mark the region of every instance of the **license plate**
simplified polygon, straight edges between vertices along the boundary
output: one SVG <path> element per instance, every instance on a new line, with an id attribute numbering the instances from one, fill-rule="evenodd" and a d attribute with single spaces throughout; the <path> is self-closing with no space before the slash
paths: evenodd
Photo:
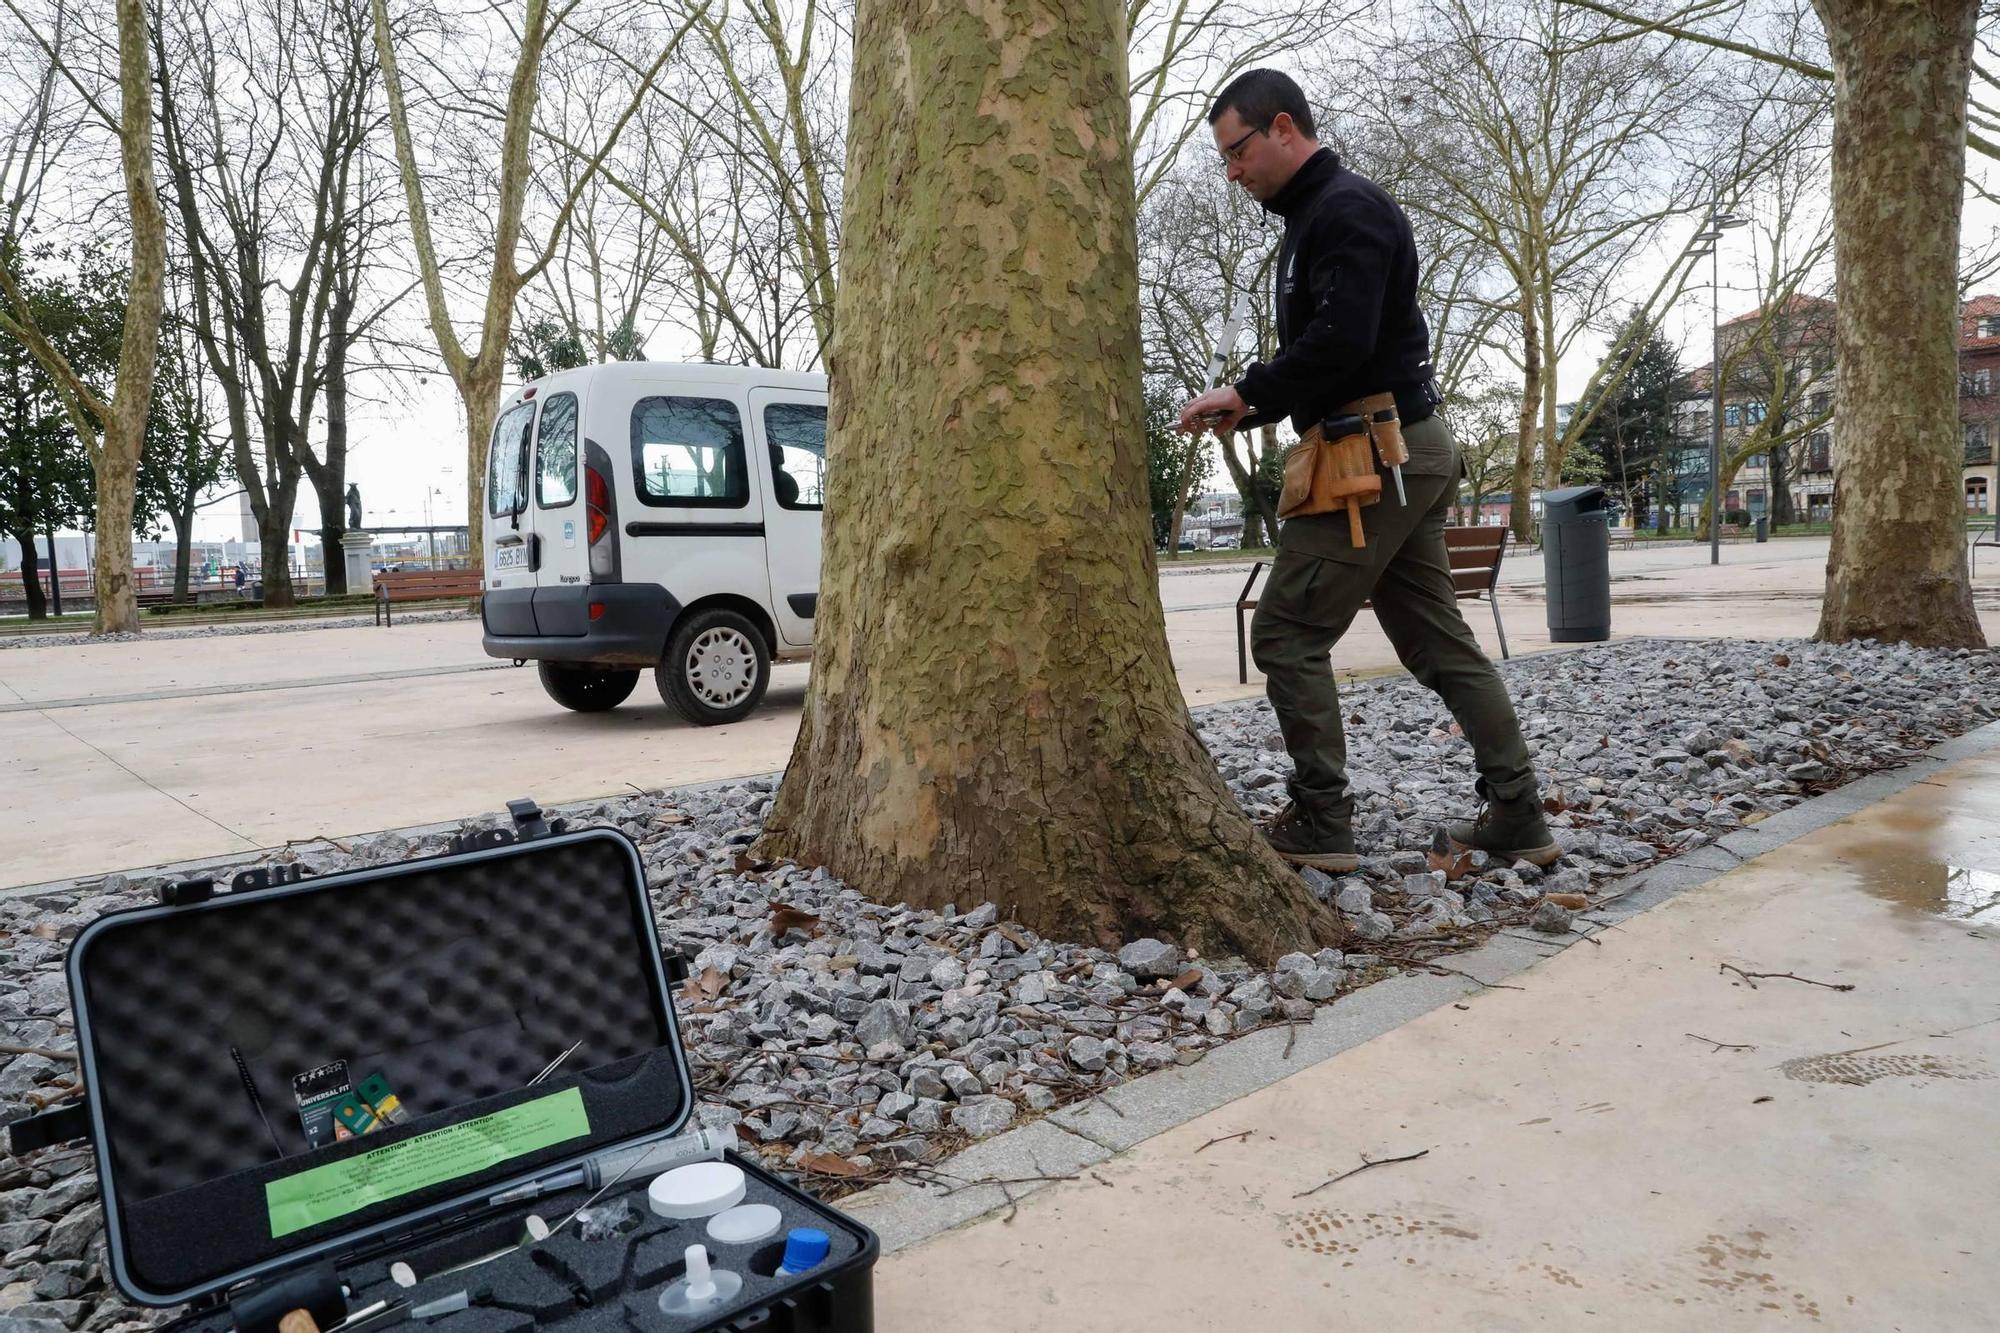
<path id="1" fill-rule="evenodd" d="M 526 543 L 516 543 L 497 547 L 494 554 L 493 566 L 496 571 L 525 570 L 529 564 L 529 550 Z"/>

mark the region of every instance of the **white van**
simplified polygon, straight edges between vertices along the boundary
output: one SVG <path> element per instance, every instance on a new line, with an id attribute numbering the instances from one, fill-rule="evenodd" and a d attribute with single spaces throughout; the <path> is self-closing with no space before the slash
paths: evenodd
<path id="1" fill-rule="evenodd" d="M 486 491 L 484 649 L 491 657 L 538 663 L 542 685 L 557 703 L 584 713 L 610 709 L 629 697 L 642 670 L 652 668 L 661 696 L 691 722 L 707 726 L 743 718 L 765 694 L 773 661 L 809 658 L 819 579 L 826 429 L 826 376 L 746 367 L 625 361 L 560 372 L 523 387 L 503 403 L 491 444 Z"/>

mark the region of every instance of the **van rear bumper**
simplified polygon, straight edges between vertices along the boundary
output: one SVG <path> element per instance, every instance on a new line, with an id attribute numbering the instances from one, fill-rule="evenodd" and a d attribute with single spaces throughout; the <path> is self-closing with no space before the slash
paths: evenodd
<path id="1" fill-rule="evenodd" d="M 560 586 L 551 588 L 489 590 L 482 598 L 483 649 L 491 657 L 630 667 L 656 666 L 664 653 L 667 636 L 682 606 L 665 588 L 657 584 L 617 583 Z"/>

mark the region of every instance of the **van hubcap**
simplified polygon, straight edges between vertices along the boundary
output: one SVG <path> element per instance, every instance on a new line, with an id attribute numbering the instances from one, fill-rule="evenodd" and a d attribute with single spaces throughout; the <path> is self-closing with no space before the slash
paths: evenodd
<path id="1" fill-rule="evenodd" d="M 687 664 L 687 679 L 694 693 L 707 706 L 723 709 L 739 704 L 750 695 L 756 682 L 758 664 L 754 647 L 741 631 L 730 628 L 715 628 L 701 633 L 690 648 Z"/>

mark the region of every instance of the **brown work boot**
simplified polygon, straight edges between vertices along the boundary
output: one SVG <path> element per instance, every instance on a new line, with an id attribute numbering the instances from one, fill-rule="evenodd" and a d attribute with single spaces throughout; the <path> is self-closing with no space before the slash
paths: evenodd
<path id="1" fill-rule="evenodd" d="M 1360 861 L 1351 828 L 1352 802 L 1348 800 L 1324 804 L 1301 801 L 1295 792 L 1293 801 L 1263 829 L 1267 842 L 1282 858 L 1293 864 L 1313 867 L 1330 873 L 1350 873 L 1358 869 Z"/>
<path id="2" fill-rule="evenodd" d="M 1476 784 L 1483 803 L 1476 820 L 1447 823 L 1445 833 L 1461 850 L 1480 850 L 1501 861 L 1525 861 L 1544 868 L 1558 860 L 1562 854 L 1543 817 L 1537 792 L 1532 787 L 1518 797 L 1502 800 L 1489 796 L 1483 778 Z"/>

